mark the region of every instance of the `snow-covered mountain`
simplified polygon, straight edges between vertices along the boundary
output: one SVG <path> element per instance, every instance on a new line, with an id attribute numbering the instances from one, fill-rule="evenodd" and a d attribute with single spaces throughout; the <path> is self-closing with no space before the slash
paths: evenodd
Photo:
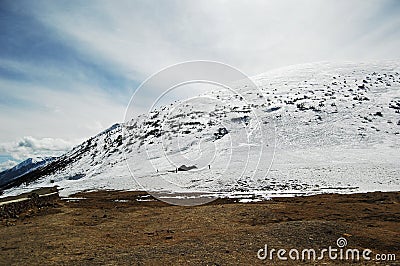
<path id="1" fill-rule="evenodd" d="M 234 92 L 220 88 L 199 96 L 159 107 L 146 114 L 130 118 L 124 123 L 115 125 L 86 141 L 69 152 L 17 178 L 1 180 L 2 187 L 8 195 L 42 186 L 57 185 L 63 188 L 62 193 L 66 195 L 74 192 L 91 189 L 112 189 L 166 191 L 202 191 L 226 193 L 250 192 L 285 193 L 322 193 L 332 191 L 343 191 L 400 190 L 400 62 L 379 62 L 366 64 L 344 63 L 315 63 L 288 67 L 269 72 L 252 78 L 260 90 L 245 86 L 235 88 Z M 193 170 L 175 173 L 179 165 L 196 166 Z"/>
<path id="2" fill-rule="evenodd" d="M 29 158 L 13 167 L 0 173 L 0 187 L 10 183 L 14 181 L 20 177 L 25 175 L 33 171 L 38 168 L 42 167 L 53 161 L 56 158 L 52 157 L 36 157 L 34 158 Z"/>

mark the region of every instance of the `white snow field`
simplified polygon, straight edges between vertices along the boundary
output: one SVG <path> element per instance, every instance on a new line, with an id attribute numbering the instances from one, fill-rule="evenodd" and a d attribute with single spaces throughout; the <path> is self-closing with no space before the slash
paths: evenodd
<path id="1" fill-rule="evenodd" d="M 374 63 L 316 63 L 287 67 L 266 73 L 252 78 L 262 92 L 246 87 L 235 88 L 237 94 L 221 88 L 199 96 L 165 105 L 122 124 L 118 124 L 92 138 L 50 163 L 50 170 L 41 172 L 37 180 L 5 191 L 3 196 L 14 195 L 40 187 L 56 185 L 61 188 L 61 195 L 66 196 L 79 191 L 104 189 L 160 191 L 164 193 L 192 192 L 213 193 L 222 196 L 249 198 L 255 200 L 278 196 L 326 193 L 348 193 L 372 191 L 400 191 L 400 62 L 387 61 Z M 181 165 L 198 167 L 189 171 L 174 172 Z"/>

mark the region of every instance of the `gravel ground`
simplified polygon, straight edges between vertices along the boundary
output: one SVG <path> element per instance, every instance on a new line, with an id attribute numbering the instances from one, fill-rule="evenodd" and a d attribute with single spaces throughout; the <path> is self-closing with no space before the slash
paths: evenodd
<path id="1" fill-rule="evenodd" d="M 31 208 L 13 218 L 2 218 L 0 229 L 0 265 L 182 265 L 269 265 L 277 263 L 283 265 L 321 265 L 325 264 L 352 265 L 400 265 L 400 192 L 384 193 L 379 192 L 347 195 L 330 194 L 305 197 L 281 198 L 255 203 L 238 203 L 231 199 L 220 199 L 209 204 L 195 207 L 172 206 L 158 201 L 136 201 L 144 198 L 149 199 L 144 192 L 100 191 L 75 194 L 74 198 L 86 198 L 79 200 L 59 200 L 38 208 Z M 372 250 L 371 261 L 330 260 L 327 253 L 323 260 L 279 260 L 275 252 L 272 259 L 259 260 L 256 253 L 267 245 L 269 250 L 282 248 L 288 251 L 293 248 L 298 250 L 309 249 L 338 248 L 336 241 L 343 236 L 347 241 L 347 245 L 341 249 L 358 248 L 361 252 L 367 248 Z M 396 254 L 397 261 L 380 262 L 374 259 L 376 254 Z"/>

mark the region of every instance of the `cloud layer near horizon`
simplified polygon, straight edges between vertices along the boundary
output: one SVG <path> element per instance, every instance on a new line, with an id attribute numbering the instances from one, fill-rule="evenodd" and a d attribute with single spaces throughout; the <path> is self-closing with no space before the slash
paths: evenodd
<path id="1" fill-rule="evenodd" d="M 3 152 L 13 154 L 13 158 L 21 160 L 27 157 L 38 156 L 42 156 L 43 153 L 48 154 L 48 156 L 56 156 L 60 155 L 66 150 L 72 149 L 74 145 L 78 144 L 81 140 L 71 141 L 69 142 L 59 138 L 47 138 L 37 139 L 30 136 L 26 136 L 16 141 L 8 143 L 4 143 L 0 145 L 0 152 Z"/>
<path id="2" fill-rule="evenodd" d="M 2 171 L 12 167 L 17 164 L 17 162 L 24 160 L 27 158 L 59 156 L 71 149 L 76 145 L 80 143 L 82 140 L 77 139 L 73 141 L 67 141 L 63 139 L 59 138 L 44 138 L 38 139 L 31 136 L 26 136 L 14 141 L 0 144 L 0 154 L 8 154 L 12 156 L 4 156 L 0 162 L 0 171 Z"/>

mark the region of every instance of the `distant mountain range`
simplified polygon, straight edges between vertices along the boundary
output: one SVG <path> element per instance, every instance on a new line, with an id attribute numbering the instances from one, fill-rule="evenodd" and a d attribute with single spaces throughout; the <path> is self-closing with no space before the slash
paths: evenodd
<path id="1" fill-rule="evenodd" d="M 0 173 L 0 187 L 10 184 L 16 181 L 21 177 L 33 171 L 38 168 L 42 167 L 53 161 L 55 157 L 37 157 L 33 158 L 30 158 L 22 162 L 11 168 Z"/>

